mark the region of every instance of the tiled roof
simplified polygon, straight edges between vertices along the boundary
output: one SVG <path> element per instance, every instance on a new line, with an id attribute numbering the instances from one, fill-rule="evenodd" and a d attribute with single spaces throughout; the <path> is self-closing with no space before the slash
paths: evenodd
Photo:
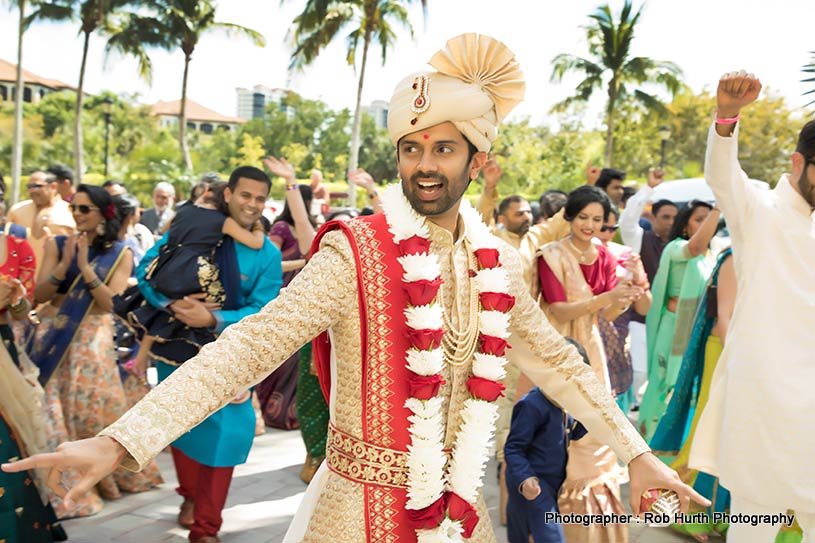
<path id="1" fill-rule="evenodd" d="M 220 114 L 197 103 L 187 98 L 186 105 L 186 114 L 187 120 L 200 122 L 207 121 L 216 123 L 241 124 L 247 120 L 236 117 L 228 117 Z M 180 99 L 173 101 L 159 101 L 151 107 L 151 114 L 157 116 L 161 115 L 168 116 L 180 116 Z"/>
<path id="2" fill-rule="evenodd" d="M 58 80 L 45 78 L 23 69 L 23 79 L 24 83 L 37 84 L 55 90 L 60 90 L 64 89 L 75 90 L 74 86 L 68 84 Z M 0 82 L 16 82 L 16 73 L 17 65 L 0 58 Z"/>

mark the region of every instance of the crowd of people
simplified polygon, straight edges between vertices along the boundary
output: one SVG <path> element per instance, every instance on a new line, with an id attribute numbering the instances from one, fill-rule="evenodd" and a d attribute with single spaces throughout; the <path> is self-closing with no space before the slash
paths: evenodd
<path id="1" fill-rule="evenodd" d="M 207 173 L 178 204 L 173 184 L 157 183 L 151 208 L 143 211 L 121 182 L 74 186 L 70 169 L 59 165 L 29 175 L 27 200 L 6 211 L 0 247 L 1 458 L 10 462 L 55 449 L 70 457 L 71 443 L 107 433 L 118 448 L 110 467 L 125 466 L 90 484 L 87 471 L 69 463 L 46 477 L 43 463 L 2 475 L 0 534 L 31 542 L 66 540 L 58 520 L 94 514 L 123 492 L 144 492 L 164 482 L 151 456 L 169 442 L 182 500 L 177 518 L 193 542 L 216 543 L 234 467 L 246 461 L 254 436 L 266 426 L 301 432 L 306 452 L 301 477 L 310 487 L 308 515 L 355 516 L 338 496 L 358 493 L 349 481 L 368 485 L 365 499 L 389 506 L 381 488 L 399 488 L 399 474 L 414 467 L 397 446 L 415 432 L 411 427 L 394 439 L 383 437 L 395 415 L 392 395 L 421 418 L 414 402 L 445 393 L 450 404 L 467 410 L 464 391 L 496 403 L 495 453 L 499 464 L 500 516 L 511 542 L 627 542 L 626 523 L 558 524 L 545 514 L 626 514 L 620 490 L 647 441 L 656 456 L 676 471 L 683 508 L 694 495 L 701 512 L 796 510 L 796 526 L 766 525 L 761 541 L 798 542 L 813 526 L 810 489 L 789 484 L 812 479 L 805 445 L 791 452 L 789 474 L 761 487 L 742 482 L 754 476 L 732 467 L 734 455 L 749 445 L 744 433 L 753 416 L 777 417 L 731 402 L 758 394 L 755 376 L 739 373 L 750 359 L 742 338 L 760 300 L 740 290 L 751 281 L 776 281 L 777 275 L 757 278 L 756 268 L 781 265 L 761 256 L 762 248 L 780 242 L 779 257 L 804 279 L 813 273 L 792 258 L 771 224 L 790 214 L 782 228 L 805 247 L 811 246 L 809 227 L 815 166 L 815 122 L 805 125 L 793 157 L 793 173 L 764 195 L 745 185 L 735 152 L 739 111 L 758 96 L 759 82 L 746 74 L 727 74 L 719 84 L 719 109 L 709 141 L 707 173 L 716 201 L 651 201 L 665 174 L 652 168 L 642 188 L 627 183 L 624 170 L 588 166 L 585 184 L 568 193 L 550 189 L 536 201 L 501 193 L 501 167 L 485 153 L 492 139 L 466 124 L 432 116 L 415 124 L 425 110 L 415 102 L 394 139 L 404 187 L 387 192 L 364 169 L 349 173 L 349 182 L 365 189 L 370 206 L 362 210 L 333 208 L 320 171 L 314 170 L 309 184 L 298 184 L 294 168 L 283 158 L 267 157 L 264 170 L 245 165 L 234 170 L 227 181 Z M 454 155 L 458 139 L 469 158 L 464 187 L 480 175 L 483 189 L 470 222 L 434 208 L 449 183 L 443 159 L 413 158 L 426 145 Z M 473 541 L 489 541 L 476 494 L 467 497 L 454 477 L 439 500 Z M 711 520 L 673 524 L 673 528 L 701 542 L 721 534 L 738 543 L 750 540 L 741 527 Z M 387 365 L 395 348 L 408 348 L 410 392 L 391 389 L 405 370 L 393 369 L 372 377 L 357 366 Z M 265 216 L 271 175 L 286 180 L 285 207 L 275 218 Z M 455 470 L 466 423 L 453 418 L 442 440 Z M 477 237 L 482 229 L 503 241 L 492 265 Z M 322 533 L 309 518 L 294 523 L 292 532 L 311 542 Z M 443 265 L 409 266 L 410 259 L 430 255 L 431 243 L 446 255 Z M 406 317 L 403 335 L 383 335 L 376 327 Z M 452 361 L 442 370 L 421 372 L 436 351 Z M 454 310 L 413 312 L 436 297 Z M 516 344 L 499 324 L 501 313 L 511 313 Z M 439 219 L 411 231 L 408 224 L 416 213 Z M 477 278 L 505 267 L 514 274 L 502 280 Z M 163 394 L 151 394 L 147 376 L 154 370 Z M 421 75 L 402 94 L 423 96 Z M 803 376 L 812 354 L 793 353 Z M 382 247 L 389 232 L 396 236 L 400 253 Z M 396 294 L 385 285 L 400 278 L 408 284 Z M 397 209 L 403 191 L 415 214 Z M 807 384 L 786 380 L 786 386 L 805 395 Z M 317 498 L 318 493 L 336 496 L 335 509 Z M 419 532 L 436 527 L 425 511 Z M 811 303 L 811 285 L 793 283 Z M 486 372 L 489 362 L 505 358 L 508 364 Z M 467 290 L 466 270 L 482 288 Z M 733 448 L 711 445 L 717 438 L 732 440 Z M 453 513 L 456 499 L 465 504 L 466 513 Z M 767 388 L 765 399 L 786 405 Z M 470 372 L 462 352 L 476 357 Z M 68 500 L 60 485 L 77 489 Z M 625 417 L 640 433 L 627 433 Z M 478 328 L 465 318 L 480 315 Z M 361 388 L 366 409 L 354 395 Z"/>

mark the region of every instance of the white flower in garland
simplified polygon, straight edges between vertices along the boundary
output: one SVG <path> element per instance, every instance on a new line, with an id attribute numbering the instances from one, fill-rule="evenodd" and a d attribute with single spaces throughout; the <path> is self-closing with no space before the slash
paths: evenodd
<path id="1" fill-rule="evenodd" d="M 484 470 L 489 459 L 489 454 L 492 443 L 495 422 L 498 418 L 497 405 L 493 402 L 471 398 L 465 401 L 465 407 L 462 413 L 462 422 L 456 437 L 454 453 L 451 462 L 449 479 L 452 490 L 462 498 L 472 504 L 477 500 L 479 490 L 483 483 Z"/>
<path id="2" fill-rule="evenodd" d="M 479 312 L 479 317 L 481 325 L 480 330 L 483 334 L 498 337 L 504 339 L 508 338 L 510 334 L 508 329 L 510 320 L 509 314 L 490 310 L 484 310 Z"/>
<path id="3" fill-rule="evenodd" d="M 439 277 L 441 272 L 439 264 L 436 255 L 419 254 L 407 255 L 402 256 L 397 259 L 404 269 L 403 281 L 410 282 L 421 280 L 426 280 L 431 281 Z"/>
<path id="4" fill-rule="evenodd" d="M 408 418 L 411 443 L 408 447 L 407 467 L 410 478 L 407 507 L 411 509 L 422 509 L 440 498 L 444 490 L 444 480 L 437 475 L 444 470 L 446 459 L 443 449 L 444 421 L 441 412 L 443 399 L 437 396 L 427 401 L 409 397 L 404 406 L 413 412 Z"/>
<path id="5" fill-rule="evenodd" d="M 475 279 L 479 292 L 509 292 L 509 283 L 506 271 L 502 268 L 489 268 L 478 271 Z"/>
<path id="6" fill-rule="evenodd" d="M 429 376 L 442 372 L 444 361 L 444 354 L 442 348 L 438 348 L 428 351 L 421 351 L 414 349 L 409 349 L 407 353 L 407 365 L 408 369 L 419 375 L 425 376 Z"/>
<path id="7" fill-rule="evenodd" d="M 489 230 L 482 220 L 479 214 L 465 198 L 461 202 L 459 210 L 463 220 L 467 226 L 467 238 L 474 250 L 489 248 L 498 248 L 499 242 L 497 238 L 491 234 Z"/>
<path id="8" fill-rule="evenodd" d="M 389 226 L 389 230 L 393 235 L 396 242 L 402 241 L 417 235 L 424 238 L 429 237 L 429 231 L 424 219 L 413 209 L 404 196 L 400 183 L 390 184 L 384 191 L 383 189 L 380 199 Z"/>
<path id="9" fill-rule="evenodd" d="M 460 523 L 449 518 L 445 518 L 437 528 L 432 530 L 417 530 L 417 543 L 463 543 L 462 535 L 463 531 L 463 527 Z"/>
<path id="10" fill-rule="evenodd" d="M 442 328 L 442 308 L 440 304 L 435 303 L 430 305 L 408 307 L 404 311 L 408 326 L 415 329 L 431 329 L 436 330 Z"/>
<path id="11" fill-rule="evenodd" d="M 473 371 L 473 375 L 486 379 L 497 381 L 501 380 L 506 376 L 506 372 L 504 368 L 507 362 L 506 358 L 484 353 L 477 352 L 474 354 Z"/>

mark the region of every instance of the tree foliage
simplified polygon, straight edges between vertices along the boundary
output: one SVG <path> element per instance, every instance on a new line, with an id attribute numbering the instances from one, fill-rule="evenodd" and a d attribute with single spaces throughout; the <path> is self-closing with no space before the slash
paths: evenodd
<path id="1" fill-rule="evenodd" d="M 683 87 L 681 69 L 673 62 L 655 60 L 648 57 L 630 55 L 636 28 L 641 16 L 642 6 L 634 13 L 631 0 L 626 0 L 618 16 L 614 16 L 609 5 L 602 5 L 588 17 L 593 21 L 585 27 L 589 51 L 589 58 L 566 54 L 557 55 L 552 62 L 553 69 L 551 78 L 553 82 L 560 82 L 567 74 L 576 73 L 584 77 L 575 88 L 575 94 L 555 106 L 555 111 L 562 111 L 577 103 L 585 103 L 598 91 L 605 90 L 607 97 L 605 110 L 606 144 L 604 159 L 606 165 L 612 165 L 616 134 L 615 125 L 619 116 L 617 111 L 621 103 L 632 100 L 649 110 L 661 113 L 665 112 L 664 105 L 655 94 L 648 92 L 649 88 L 664 89 L 674 95 Z"/>

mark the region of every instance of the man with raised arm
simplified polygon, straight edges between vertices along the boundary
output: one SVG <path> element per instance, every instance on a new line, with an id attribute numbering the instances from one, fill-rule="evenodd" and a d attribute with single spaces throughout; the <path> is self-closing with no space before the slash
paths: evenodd
<path id="1" fill-rule="evenodd" d="M 743 72 L 726 73 L 718 83 L 716 118 L 709 131 L 705 176 L 726 218 L 731 234 L 739 293 L 727 335 L 728 340 L 714 373 L 708 402 L 698 425 L 690 457 L 690 467 L 718 476 L 731 493 L 731 514 L 781 514 L 793 509 L 809 543 L 815 536 L 815 395 L 811 392 L 815 377 L 815 336 L 812 325 L 815 301 L 815 121 L 805 123 L 790 161 L 790 172 L 782 176 L 773 191 L 763 191 L 750 184 L 738 161 L 738 131 L 742 110 L 758 98 L 762 83 L 753 75 Z M 774 542 L 779 525 L 764 523 L 758 525 L 730 524 L 728 540 L 754 543 Z"/>

